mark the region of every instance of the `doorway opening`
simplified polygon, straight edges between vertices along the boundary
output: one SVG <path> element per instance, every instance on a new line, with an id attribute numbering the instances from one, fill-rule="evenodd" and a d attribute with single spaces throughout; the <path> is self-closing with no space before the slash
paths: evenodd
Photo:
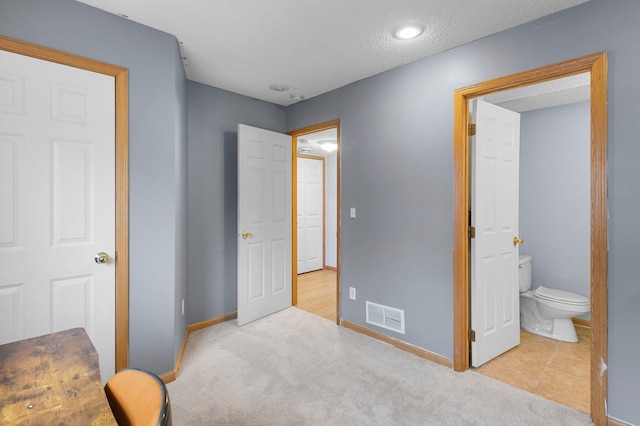
<path id="1" fill-rule="evenodd" d="M 340 197 L 341 190 L 340 181 L 340 120 L 334 120 L 295 130 L 291 132 L 293 148 L 292 211 L 292 305 L 301 307 L 310 306 L 317 310 L 316 314 L 339 323 Z M 308 185 L 317 188 L 320 183 L 324 189 L 320 191 L 305 191 L 306 179 L 301 180 L 300 187 L 297 179 L 299 162 L 301 167 L 311 170 L 322 170 L 322 181 Z M 321 209 L 322 218 L 314 218 L 306 206 L 319 203 L 323 205 Z M 326 141 L 335 141 L 336 149 L 331 152 L 318 148 Z M 315 197 L 315 201 L 306 204 L 299 210 L 299 201 L 303 201 L 304 197 Z"/>
<path id="2" fill-rule="evenodd" d="M 470 368 L 469 352 L 470 343 L 469 310 L 470 306 L 469 227 L 468 217 L 470 196 L 469 177 L 469 100 L 489 94 L 587 72 L 591 75 L 590 92 L 591 133 L 590 138 L 590 199 L 591 203 L 590 216 L 591 235 L 590 240 L 590 283 L 591 317 L 590 379 L 591 389 L 590 411 L 592 420 L 597 424 L 606 424 L 606 398 L 607 378 L 606 374 L 607 352 L 607 213 L 606 180 L 607 110 L 607 53 L 598 53 L 485 82 L 455 91 L 454 98 L 454 302 L 454 369 L 461 372 Z"/>
<path id="3" fill-rule="evenodd" d="M 479 373 L 586 413 L 590 412 L 590 334 L 588 318 L 590 286 L 590 189 L 589 182 L 590 168 L 589 149 L 590 127 L 590 74 L 585 73 L 527 87 L 499 92 L 481 98 L 496 107 L 484 108 L 474 118 L 476 133 L 471 142 L 476 166 L 471 168 L 471 181 L 482 170 L 489 171 L 494 164 L 501 180 L 513 182 L 505 187 L 500 183 L 495 187 L 481 184 L 477 179 L 472 187 L 472 226 L 476 227 L 475 238 L 471 240 L 472 262 L 470 284 L 471 329 L 475 331 L 476 339 L 471 344 L 472 368 Z M 508 117 L 520 117 L 519 136 L 519 161 L 509 167 L 495 159 L 498 151 L 504 157 L 505 144 L 498 150 L 495 138 L 501 138 L 500 133 L 488 134 L 496 123 L 488 120 L 487 109 L 496 113 L 501 107 L 509 111 L 500 126 L 508 122 Z M 538 317 L 537 299 L 532 299 L 540 287 L 565 292 L 577 304 L 561 306 L 568 312 L 555 321 Z M 488 241 L 495 241 L 499 229 L 508 240 L 518 235 L 518 244 L 502 240 L 499 259 L 488 256 L 497 248 Z M 493 274 L 479 273 L 483 270 L 497 272 L 496 277 L 504 276 L 500 271 L 511 271 L 504 286 L 493 280 Z M 496 315 L 487 315 L 482 306 L 496 310 Z M 479 208 L 493 205 L 495 214 Z M 489 197 L 479 195 L 479 189 L 489 190 Z M 503 261 L 510 266 L 504 269 L 495 266 Z M 504 300 L 510 303 L 491 304 L 491 300 Z M 508 229 L 504 223 L 514 223 Z"/>

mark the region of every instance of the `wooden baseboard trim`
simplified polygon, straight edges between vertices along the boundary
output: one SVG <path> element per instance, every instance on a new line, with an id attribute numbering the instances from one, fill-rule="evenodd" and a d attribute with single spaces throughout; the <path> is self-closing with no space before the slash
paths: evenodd
<path id="1" fill-rule="evenodd" d="M 607 417 L 607 426 L 632 426 L 632 424 L 619 420 L 609 417 Z"/>
<path id="2" fill-rule="evenodd" d="M 175 369 L 159 376 L 160 379 L 166 384 L 171 382 L 175 380 L 177 376 Z"/>
<path id="3" fill-rule="evenodd" d="M 429 351 L 388 336 L 351 322 L 340 318 L 340 324 L 344 327 L 392 345 L 397 348 L 433 362 L 440 364 L 447 367 L 452 368 L 453 365 L 451 360 L 442 356 Z"/>
<path id="4" fill-rule="evenodd" d="M 587 327 L 591 328 L 591 321 L 586 319 L 576 318 L 572 318 L 574 325 L 580 326 Z"/>
<path id="5" fill-rule="evenodd" d="M 323 269 L 332 271 L 336 272 L 338 271 L 337 267 L 336 267 L 325 265 Z"/>
<path id="6" fill-rule="evenodd" d="M 193 332 L 202 329 L 224 322 L 238 318 L 237 317 L 237 313 L 233 313 L 231 314 L 222 316 L 192 324 L 188 326 L 188 332 Z"/>
<path id="7" fill-rule="evenodd" d="M 165 384 L 173 381 L 177 378 L 182 359 L 190 333 L 199 330 L 224 322 L 238 318 L 237 317 L 237 313 L 227 315 L 218 317 L 207 320 L 189 325 L 185 334 L 180 352 L 176 362 L 174 370 L 170 371 L 159 376 Z"/>

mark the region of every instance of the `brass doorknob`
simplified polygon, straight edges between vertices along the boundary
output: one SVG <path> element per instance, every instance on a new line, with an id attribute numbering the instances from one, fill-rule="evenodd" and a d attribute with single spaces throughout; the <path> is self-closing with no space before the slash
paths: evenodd
<path id="1" fill-rule="evenodd" d="M 513 238 L 513 244 L 514 246 L 518 245 L 522 245 L 524 242 L 524 240 L 516 236 L 516 237 Z"/>
<path id="2" fill-rule="evenodd" d="M 245 239 L 249 238 L 253 235 L 248 231 L 246 230 L 242 232 L 242 238 Z"/>
<path id="3" fill-rule="evenodd" d="M 109 255 L 107 253 L 103 252 L 98 252 L 94 257 L 95 262 L 99 264 L 101 264 L 108 263 L 110 259 Z"/>

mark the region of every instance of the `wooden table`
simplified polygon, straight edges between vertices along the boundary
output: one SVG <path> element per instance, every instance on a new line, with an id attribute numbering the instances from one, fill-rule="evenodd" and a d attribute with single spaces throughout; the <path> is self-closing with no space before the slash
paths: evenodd
<path id="1" fill-rule="evenodd" d="M 84 329 L 77 328 L 7 344 L 0 346 L 0 425 L 117 425 L 104 392 L 99 369 L 98 354 Z"/>

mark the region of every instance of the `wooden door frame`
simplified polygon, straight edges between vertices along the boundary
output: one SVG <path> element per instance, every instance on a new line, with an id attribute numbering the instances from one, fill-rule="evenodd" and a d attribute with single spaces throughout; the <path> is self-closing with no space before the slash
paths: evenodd
<path id="1" fill-rule="evenodd" d="M 292 305 L 297 305 L 297 275 L 296 271 L 297 263 L 297 178 L 293 178 L 297 173 L 297 143 L 298 137 L 308 134 L 336 128 L 337 133 L 337 141 L 338 146 L 337 155 L 337 243 L 337 251 L 336 255 L 337 263 L 336 286 L 336 324 L 340 324 L 340 254 L 341 224 L 340 220 L 341 202 L 341 141 L 340 119 L 333 120 L 293 130 L 286 134 L 292 135 Z"/>
<path id="2" fill-rule="evenodd" d="M 468 218 L 470 189 L 469 184 L 469 139 L 468 132 L 469 100 L 487 94 L 547 81 L 586 72 L 591 73 L 591 97 L 590 101 L 591 121 L 590 153 L 591 159 L 590 173 L 591 203 L 591 263 L 590 267 L 591 329 L 590 383 L 591 387 L 590 413 L 595 425 L 606 425 L 607 368 L 600 368 L 607 365 L 607 273 L 608 267 L 607 246 L 607 52 L 600 52 L 535 69 L 488 81 L 469 87 L 456 90 L 454 96 L 454 240 L 453 266 L 454 286 L 453 293 L 454 309 L 454 371 L 464 371 L 470 368 L 469 351 L 469 253 Z"/>
<path id="3" fill-rule="evenodd" d="M 115 260 L 115 368 L 116 372 L 129 366 L 129 291 L 128 216 L 128 69 L 72 54 L 2 36 L 0 36 L 0 49 L 14 53 L 114 77 L 115 89 L 115 226 Z"/>

